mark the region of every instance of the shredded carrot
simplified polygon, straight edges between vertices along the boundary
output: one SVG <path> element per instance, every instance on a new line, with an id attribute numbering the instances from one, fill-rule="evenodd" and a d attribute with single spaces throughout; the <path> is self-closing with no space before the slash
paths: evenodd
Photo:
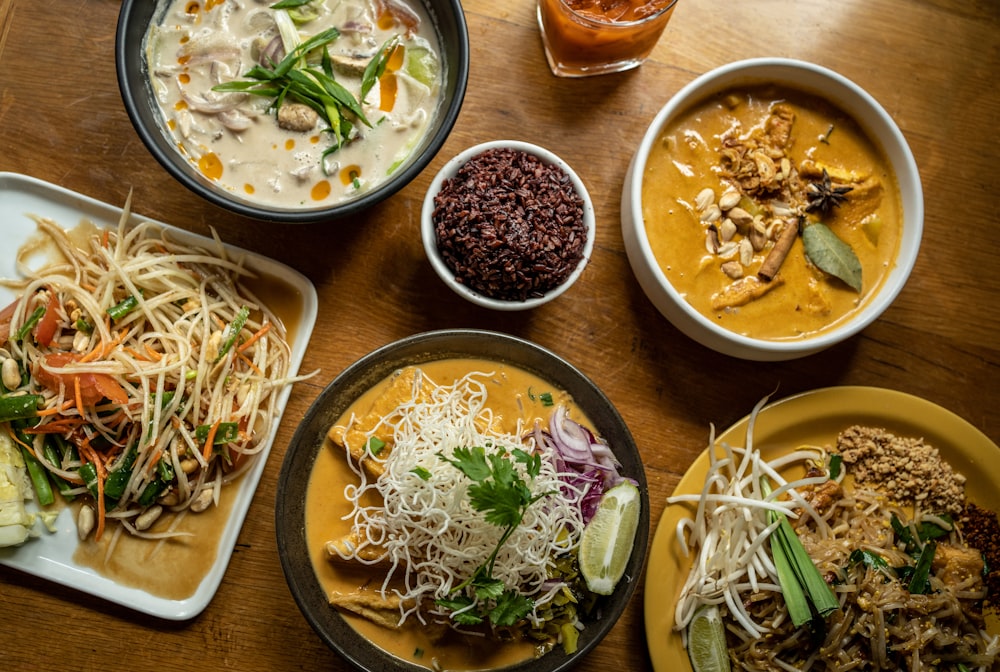
<path id="1" fill-rule="evenodd" d="M 85 419 L 75 416 L 55 419 L 51 422 L 23 429 L 24 434 L 54 434 L 67 432 L 85 424 Z"/>
<path id="2" fill-rule="evenodd" d="M 84 407 L 82 403 L 81 385 L 79 376 L 74 376 L 74 384 L 75 398 L 78 411 L 82 414 Z"/>
<path id="3" fill-rule="evenodd" d="M 263 375 L 260 369 L 239 349 L 236 354 L 236 355 L 258 374 Z"/>
<path id="4" fill-rule="evenodd" d="M 162 357 L 162 354 L 154 349 L 147 343 L 143 344 L 150 358 L 154 361 L 160 361 Z"/>
<path id="5" fill-rule="evenodd" d="M 12 441 L 26 448 L 34 454 L 33 447 L 20 440 L 16 435 L 16 434 L 10 426 L 8 426 L 5 428 Z"/>
<path id="6" fill-rule="evenodd" d="M 271 327 L 272 322 L 267 322 L 249 338 L 238 347 L 238 351 L 242 352 L 248 348 L 252 344 L 268 332 Z"/>
<path id="7" fill-rule="evenodd" d="M 221 423 L 221 417 L 214 422 L 210 429 L 204 446 L 202 455 L 206 462 L 208 462 L 211 456 L 215 437 L 218 429 Z"/>
<path id="8" fill-rule="evenodd" d="M 95 535 L 95 540 L 99 542 L 104 533 L 106 509 L 104 499 L 104 488 L 106 476 L 105 465 L 98 455 L 95 449 L 90 444 L 89 437 L 82 442 L 78 448 L 81 456 L 86 456 L 88 462 L 93 463 L 97 472 L 97 493 L 96 502 L 98 507 L 97 524 L 97 529 Z"/>
<path id="9" fill-rule="evenodd" d="M 146 474 L 149 474 L 150 472 L 155 466 L 159 461 L 162 456 L 163 452 L 163 448 L 158 448 L 151 459 L 147 464 L 146 469 Z"/>
<path id="10" fill-rule="evenodd" d="M 140 361 L 150 361 L 146 355 L 141 353 L 130 347 L 124 347 L 124 351 L 132 355 L 136 359 Z"/>
<path id="11" fill-rule="evenodd" d="M 109 245 L 110 231 L 109 229 L 105 229 L 103 233 L 102 240 L 102 244 L 101 242 L 103 248 L 107 249 Z"/>

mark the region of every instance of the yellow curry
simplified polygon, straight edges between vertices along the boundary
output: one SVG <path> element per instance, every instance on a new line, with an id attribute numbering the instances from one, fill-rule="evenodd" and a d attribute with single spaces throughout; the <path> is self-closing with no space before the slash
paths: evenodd
<path id="1" fill-rule="evenodd" d="M 729 330 L 754 338 L 782 340 L 809 338 L 835 327 L 861 308 L 876 292 L 893 265 L 899 244 L 902 210 L 896 178 L 882 150 L 850 116 L 820 96 L 772 85 L 732 89 L 705 99 L 678 116 L 664 131 L 648 157 L 642 188 L 643 217 L 653 254 L 670 282 L 696 310 Z"/>

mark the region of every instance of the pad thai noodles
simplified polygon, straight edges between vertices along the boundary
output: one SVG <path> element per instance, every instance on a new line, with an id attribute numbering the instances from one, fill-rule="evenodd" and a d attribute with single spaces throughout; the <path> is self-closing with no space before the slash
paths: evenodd
<path id="1" fill-rule="evenodd" d="M 24 453 L 40 505 L 53 503 L 57 491 L 65 499 L 81 502 L 77 517 L 79 537 L 100 539 L 113 526 L 116 537 L 124 533 L 162 540 L 182 533 L 173 529 L 186 512 L 200 512 L 219 502 L 224 487 L 242 475 L 265 445 L 281 388 L 289 383 L 290 349 L 283 324 L 244 284 L 254 276 L 241 259 L 231 259 L 220 242 L 206 250 L 176 240 L 160 225 L 144 222 L 129 228 L 127 207 L 116 230 L 83 225 L 68 232 L 51 220 L 35 217 L 39 234 L 17 253 L 19 278 L 3 281 L 20 296 L 0 312 L 0 355 L 4 382 L 0 394 L 0 431 L 8 432 Z M 153 526 L 163 512 L 175 513 L 169 525 Z M 39 255 L 46 256 L 40 268 L 31 267 Z"/>
<path id="2" fill-rule="evenodd" d="M 982 607 L 985 594 L 981 551 L 966 546 L 961 530 L 949 514 L 893 501 L 893 493 L 854 484 L 834 451 L 808 445 L 771 460 L 765 460 L 753 445 L 754 420 L 764 401 L 751 414 L 744 448 L 715 443 L 713 430 L 708 474 L 700 494 L 673 496 L 668 502 L 691 502 L 694 514 L 678 523 L 677 536 L 683 552 L 695 558 L 676 607 L 675 626 L 686 637 L 685 628 L 704 605 L 720 610 L 733 670 L 915 670 L 992 671 L 1000 658 L 1000 636 L 987 633 Z M 778 531 L 783 521 L 788 522 L 822 580 L 819 590 L 833 593 L 832 607 L 825 615 L 808 603 L 804 624 L 793 623 L 791 590 L 779 566 L 787 560 Z M 787 481 L 783 474 L 802 475 Z"/>

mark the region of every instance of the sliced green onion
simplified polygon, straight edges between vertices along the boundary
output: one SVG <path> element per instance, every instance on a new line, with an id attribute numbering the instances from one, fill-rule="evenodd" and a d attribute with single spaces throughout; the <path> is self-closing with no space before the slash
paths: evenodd
<path id="1" fill-rule="evenodd" d="M 249 316 L 250 309 L 246 306 L 243 306 L 236 315 L 230 324 L 227 329 L 227 336 L 214 362 L 217 363 L 229 352 L 235 343 L 243 329 Z"/>
<path id="2" fill-rule="evenodd" d="M 41 305 L 36 308 L 17 332 L 16 337 L 18 341 L 23 340 L 39 321 L 45 313 L 47 309 L 45 305 Z"/>
<path id="3" fill-rule="evenodd" d="M 383 440 L 375 436 L 370 436 L 366 444 L 366 450 L 372 455 L 377 457 L 382 451 L 385 448 L 386 444 Z"/>

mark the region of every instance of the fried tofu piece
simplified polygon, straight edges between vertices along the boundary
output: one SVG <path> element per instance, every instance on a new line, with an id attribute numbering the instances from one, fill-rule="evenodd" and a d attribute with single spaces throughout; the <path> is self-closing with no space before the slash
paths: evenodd
<path id="1" fill-rule="evenodd" d="M 362 617 L 381 626 L 389 628 L 397 628 L 401 617 L 400 610 L 401 599 L 397 595 L 389 594 L 383 597 L 382 593 L 362 590 L 349 593 L 333 592 L 328 597 L 330 605 Z"/>
<path id="2" fill-rule="evenodd" d="M 932 568 L 935 573 L 947 586 L 958 586 L 964 584 L 970 579 L 978 579 L 973 582 L 977 587 L 981 582 L 984 564 L 981 552 L 972 548 L 962 547 L 944 543 L 938 543 L 932 563 Z"/>
<path id="3" fill-rule="evenodd" d="M 393 446 L 393 436 L 387 427 L 380 427 L 384 418 L 400 405 L 413 399 L 419 369 L 415 367 L 407 367 L 398 372 L 387 389 L 374 400 L 370 409 L 348 426 L 336 425 L 328 431 L 328 438 L 336 444 L 348 450 L 353 460 L 364 468 L 371 477 L 377 478 L 385 472 L 382 461 L 371 459 L 367 448 L 369 436 L 377 437 L 384 445 L 379 452 L 379 457 L 384 459 L 390 454 Z M 416 396 L 417 400 L 425 399 L 430 395 L 431 385 L 421 374 Z"/>

